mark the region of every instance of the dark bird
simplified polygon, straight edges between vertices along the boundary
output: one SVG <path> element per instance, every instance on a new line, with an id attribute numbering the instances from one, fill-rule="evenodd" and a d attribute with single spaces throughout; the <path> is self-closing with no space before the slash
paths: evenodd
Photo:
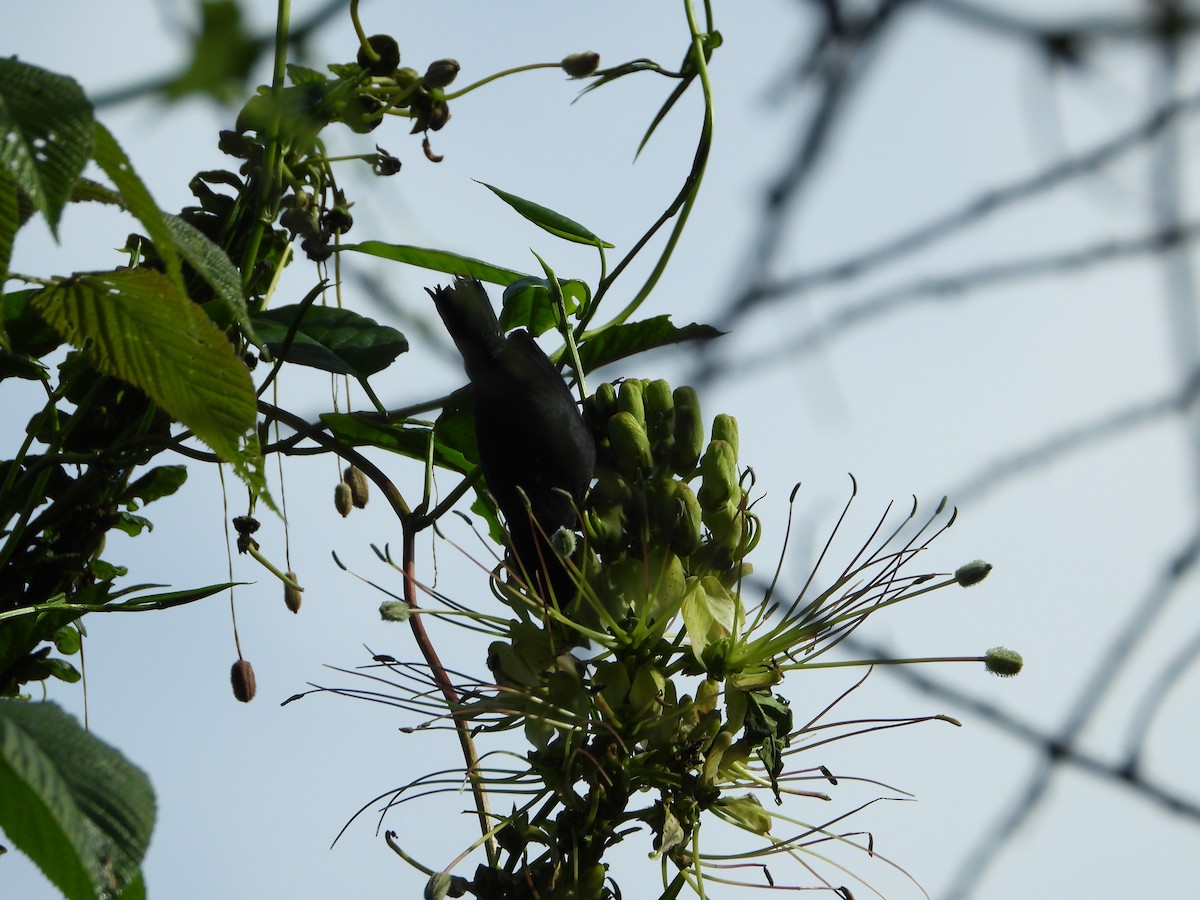
<path id="1" fill-rule="evenodd" d="M 577 509 L 592 479 L 596 455 L 595 443 L 562 376 L 528 332 L 522 328 L 504 336 L 485 290 L 478 280 L 459 277 L 452 286 L 428 290 L 463 359 L 473 389 L 475 431 L 480 460 L 487 486 L 506 520 L 513 553 L 532 585 L 544 597 L 550 587 L 559 602 L 566 603 L 575 595 L 575 584 L 546 539 L 562 527 L 574 531 L 578 524 Z M 530 523 L 530 512 L 540 528 Z"/>

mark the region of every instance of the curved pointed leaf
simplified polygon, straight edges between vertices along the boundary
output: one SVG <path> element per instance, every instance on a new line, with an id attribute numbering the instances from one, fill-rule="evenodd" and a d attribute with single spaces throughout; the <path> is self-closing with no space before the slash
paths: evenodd
<path id="1" fill-rule="evenodd" d="M 444 251 L 373 241 L 366 241 L 358 244 L 342 245 L 340 251 L 353 251 L 458 276 L 474 277 L 482 281 L 505 286 L 527 276 L 521 273 L 472 258 Z"/>
<path id="2" fill-rule="evenodd" d="M 612 249 L 613 244 L 604 241 L 582 225 L 567 217 L 550 209 L 502 190 L 484 182 L 476 182 L 490 190 L 526 219 L 546 231 L 567 241 Z"/>

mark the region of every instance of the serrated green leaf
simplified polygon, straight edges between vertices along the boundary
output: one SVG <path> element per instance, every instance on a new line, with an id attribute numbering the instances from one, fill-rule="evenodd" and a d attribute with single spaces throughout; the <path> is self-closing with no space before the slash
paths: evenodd
<path id="1" fill-rule="evenodd" d="M 185 483 L 187 476 L 187 467 L 183 465 L 164 465 L 152 469 L 138 478 L 126 488 L 118 502 L 122 504 L 138 501 L 145 504 L 173 494 Z"/>
<path id="2" fill-rule="evenodd" d="M 34 308 L 72 345 L 84 351 L 95 369 L 135 385 L 224 459 L 234 463 L 242 478 L 251 478 L 262 469 L 240 445 L 253 428 L 256 417 L 256 399 L 250 375 L 224 335 L 199 308 L 177 292 L 171 283 L 158 272 L 141 269 L 78 276 L 41 291 L 33 300 Z M 257 446 L 252 437 L 246 439 L 247 446 Z"/>
<path id="3" fill-rule="evenodd" d="M 482 281 L 505 286 L 527 276 L 523 273 L 497 266 L 475 259 L 444 251 L 373 241 L 367 241 L 360 243 L 340 246 L 340 251 L 353 251 L 458 276 L 474 277 Z"/>
<path id="4" fill-rule="evenodd" d="M 289 362 L 337 374 L 348 374 L 362 380 L 390 365 L 398 356 L 408 350 L 408 342 L 403 333 L 350 310 L 324 306 L 296 304 L 254 314 L 251 321 L 273 355 Z M 300 316 L 291 344 L 284 353 L 285 338 Z"/>
<path id="5" fill-rule="evenodd" d="M 614 245 L 602 240 L 588 229 L 571 219 L 546 207 L 502 190 L 484 182 L 476 182 L 490 190 L 527 220 L 553 235 L 568 241 L 611 249 Z"/>
<path id="6" fill-rule="evenodd" d="M 95 122 L 95 129 L 93 158 L 118 190 L 127 209 L 146 228 L 147 234 L 154 245 L 170 279 L 180 293 L 184 293 L 181 264 L 172 234 L 167 225 L 164 215 L 155 202 L 148 189 L 134 170 L 127 156 L 111 134 L 101 123 Z"/>
<path id="7" fill-rule="evenodd" d="M 722 332 L 711 326 L 694 323 L 680 327 L 673 325 L 668 314 L 641 321 L 610 327 L 580 344 L 578 350 L 581 362 L 586 372 L 591 372 L 602 366 L 652 349 L 695 340 L 709 340 L 721 336 Z"/>
<path id="8" fill-rule="evenodd" d="M 11 174 L 17 185 L 43 215 L 56 238 L 63 208 L 91 153 L 93 138 L 93 109 L 80 86 L 74 80 L 8 57 L 0 59 L 0 168 Z"/>
<path id="9" fill-rule="evenodd" d="M 155 818 L 155 799 L 148 777 L 113 748 L 89 734 L 56 704 L 0 700 L 0 825 L 16 847 L 26 854 L 69 900 L 96 900 L 103 896 L 118 896 L 126 886 L 140 881 L 140 866 L 148 846 Z"/>
<path id="10" fill-rule="evenodd" d="M 262 341 L 255 333 L 243 292 L 240 274 L 225 252 L 198 229 L 180 217 L 164 213 L 164 220 L 175 247 L 183 258 L 205 281 L 212 288 L 216 300 L 228 318 L 236 323 L 246 337 L 257 346 L 262 346 Z"/>
<path id="11" fill-rule="evenodd" d="M 502 309 L 499 319 L 502 330 L 507 331 L 520 327 L 526 327 L 535 337 L 557 327 L 559 316 L 548 279 L 531 276 L 514 282 L 506 287 L 503 294 Z M 588 298 L 589 290 L 586 284 L 577 280 L 562 280 L 560 285 L 564 298 L 564 303 L 568 316 L 576 311 Z"/>

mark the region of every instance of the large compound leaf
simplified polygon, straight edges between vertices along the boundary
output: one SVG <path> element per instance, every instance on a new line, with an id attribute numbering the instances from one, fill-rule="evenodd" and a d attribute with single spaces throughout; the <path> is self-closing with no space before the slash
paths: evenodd
<path id="1" fill-rule="evenodd" d="M 83 350 L 96 369 L 136 386 L 227 461 L 241 462 L 240 441 L 255 426 L 256 400 L 250 375 L 226 338 L 197 305 L 181 295 L 161 273 L 140 269 L 77 276 L 44 290 L 35 297 L 32 305 L 70 344 Z"/>
<path id="2" fill-rule="evenodd" d="M 240 274 L 225 252 L 198 229 L 177 215 L 164 214 L 165 224 L 176 249 L 186 262 L 208 283 L 227 318 L 235 322 L 246 336 L 256 344 L 260 342 L 253 328 L 243 292 Z"/>
<path id="3" fill-rule="evenodd" d="M 93 108 L 79 85 L 72 79 L 55 74 L 12 58 L 0 58 L 0 168 L 11 174 L 20 189 L 43 215 L 55 237 L 64 206 L 91 153 L 93 138 Z"/>
<path id="4" fill-rule="evenodd" d="M 523 273 L 490 264 L 483 261 L 448 252 L 405 245 L 391 244 L 378 241 L 366 241 L 358 244 L 343 245 L 340 250 L 345 251 L 350 250 L 457 276 L 473 277 L 485 282 L 506 286 L 527 276 Z"/>
<path id="5" fill-rule="evenodd" d="M 289 362 L 337 374 L 348 374 L 362 380 L 388 366 L 401 354 L 408 350 L 408 341 L 401 332 L 347 309 L 305 304 L 295 304 L 253 315 L 254 327 L 273 355 Z M 286 339 L 292 334 L 290 345 Z"/>
<path id="6" fill-rule="evenodd" d="M 84 731 L 74 719 L 53 703 L 31 703 L 0 699 L 0 825 L 16 847 L 28 855 L 69 900 L 90 900 L 119 895 L 129 885 L 141 882 L 140 868 L 155 820 L 155 799 L 148 777 L 114 749 Z"/>
<path id="7" fill-rule="evenodd" d="M 666 314 L 645 320 L 611 327 L 580 344 L 578 348 L 581 363 L 585 372 L 591 372 L 604 365 L 648 350 L 693 340 L 709 340 L 720 336 L 722 332 L 711 326 L 694 323 L 680 327 L 673 325 Z"/>

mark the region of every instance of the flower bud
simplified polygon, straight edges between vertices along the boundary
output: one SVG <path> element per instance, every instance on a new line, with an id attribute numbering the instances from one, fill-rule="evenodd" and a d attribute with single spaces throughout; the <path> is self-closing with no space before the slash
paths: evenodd
<path id="1" fill-rule="evenodd" d="M 732 448 L 735 460 L 739 453 L 738 428 L 736 419 L 732 416 L 725 414 L 719 414 L 714 419 L 710 436 L 712 440 L 725 440 Z"/>
<path id="2" fill-rule="evenodd" d="M 600 55 L 593 51 L 571 54 L 561 61 L 560 65 L 564 72 L 572 78 L 582 78 L 592 75 L 598 68 L 600 61 Z"/>
<path id="3" fill-rule="evenodd" d="M 344 471 L 344 482 L 349 485 L 353 507 L 364 508 L 367 504 L 369 496 L 368 482 L 363 472 L 355 466 L 348 466 Z"/>
<path id="4" fill-rule="evenodd" d="M 448 58 L 435 61 L 430 64 L 423 78 L 424 84 L 430 88 L 443 88 L 452 83 L 460 70 L 460 64 L 456 60 Z"/>
<path id="5" fill-rule="evenodd" d="M 987 651 L 984 658 L 985 666 L 989 672 L 1000 677 L 1012 677 L 1020 673 L 1023 667 L 1023 658 L 1018 652 L 1002 647 L 994 647 Z"/>
<path id="6" fill-rule="evenodd" d="M 348 516 L 353 506 L 353 496 L 351 486 L 347 483 L 343 481 L 338 483 L 335 489 L 335 509 L 344 517 Z"/>
<path id="7" fill-rule="evenodd" d="M 640 422 L 630 412 L 622 411 L 612 416 L 607 422 L 607 430 L 615 460 L 622 474 L 627 478 L 636 478 L 651 470 L 653 463 L 648 436 Z"/>
<path id="8" fill-rule="evenodd" d="M 695 389 L 688 386 L 675 388 L 673 395 L 675 415 L 674 434 L 674 442 L 670 454 L 671 467 L 675 474 L 682 476 L 689 475 L 695 468 L 704 446 L 704 432 L 699 400 Z"/>
<path id="9" fill-rule="evenodd" d="M 739 480 L 736 463 L 736 456 L 730 444 L 723 440 L 712 440 L 709 445 L 700 463 L 702 478 L 702 484 L 697 496 L 703 510 L 714 510 L 728 503 L 735 498 L 740 498 Z"/>
<path id="10" fill-rule="evenodd" d="M 700 548 L 702 515 L 699 502 L 689 486 L 682 482 L 672 480 L 659 486 L 653 499 L 652 518 L 653 531 L 652 538 L 666 543 L 672 551 L 686 557 Z"/>
<path id="11" fill-rule="evenodd" d="M 250 663 L 244 659 L 240 659 L 232 665 L 231 674 L 231 682 L 234 695 L 237 700 L 244 703 L 250 702 L 256 694 L 256 681 L 253 669 Z"/>
<path id="12" fill-rule="evenodd" d="M 644 429 L 646 422 L 643 394 L 643 382 L 633 379 L 622 382 L 617 397 L 617 410 L 626 412 L 631 414 Z"/>
<path id="13" fill-rule="evenodd" d="M 657 461 L 661 464 L 669 463 L 670 450 L 674 442 L 675 415 L 674 402 L 670 385 L 665 380 L 659 379 L 647 383 L 643 391 L 647 432 Z"/>
<path id="14" fill-rule="evenodd" d="M 591 410 L 592 422 L 602 428 L 612 414 L 617 411 L 617 396 L 616 389 L 613 384 L 606 382 L 599 385 L 593 394 L 588 400 L 586 406 Z"/>
<path id="15" fill-rule="evenodd" d="M 963 587 L 973 586 L 984 580 L 993 568 L 991 564 L 981 560 L 975 560 L 958 568 L 955 573 L 955 578 L 958 584 Z"/>

